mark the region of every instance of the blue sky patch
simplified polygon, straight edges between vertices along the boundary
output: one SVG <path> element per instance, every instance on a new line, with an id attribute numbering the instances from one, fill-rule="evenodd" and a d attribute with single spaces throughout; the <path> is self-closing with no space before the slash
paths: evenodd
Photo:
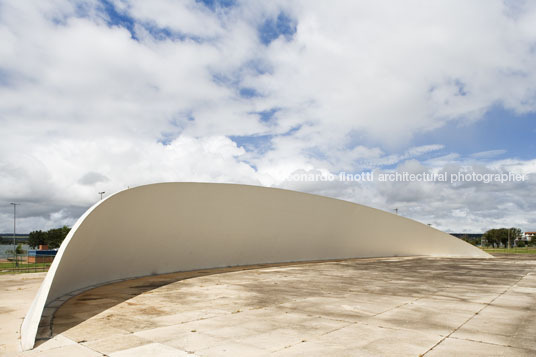
<path id="1" fill-rule="evenodd" d="M 264 74 L 271 73 L 272 69 L 271 65 L 262 59 L 255 59 L 245 63 L 240 67 L 230 72 L 225 73 L 219 72 L 211 72 L 212 80 L 214 83 L 239 90 L 242 82 L 246 77 L 251 76 L 263 75 Z M 243 86 L 242 90 L 243 89 L 247 92 L 250 87 Z"/>
<path id="2" fill-rule="evenodd" d="M 457 95 L 461 96 L 465 96 L 468 94 L 465 83 L 459 80 L 455 80 L 454 83 L 457 89 Z"/>
<path id="3" fill-rule="evenodd" d="M 133 18 L 125 14 L 118 11 L 114 5 L 110 1 L 106 0 L 101 0 L 102 11 L 107 15 L 105 18 L 107 22 L 108 26 L 115 26 L 122 27 L 126 29 L 130 32 L 132 39 L 138 40 L 134 30 L 135 22 Z"/>
<path id="4" fill-rule="evenodd" d="M 170 40 L 177 40 L 182 41 L 187 40 L 191 40 L 199 43 L 203 42 L 202 37 L 190 35 L 176 31 L 166 27 L 158 27 L 156 24 L 148 22 L 144 22 L 139 25 L 143 26 L 146 31 L 155 39 L 159 41 Z"/>
<path id="5" fill-rule="evenodd" d="M 291 129 L 284 133 L 279 136 L 290 136 L 296 133 L 301 129 L 303 125 L 300 124 L 293 127 Z"/>
<path id="6" fill-rule="evenodd" d="M 184 112 L 180 112 L 175 114 L 173 118 L 169 122 L 170 128 L 167 130 L 160 133 L 160 138 L 156 141 L 164 145 L 168 145 L 174 140 L 179 137 L 186 127 L 192 122 L 196 120 L 191 111 L 186 111 Z"/>
<path id="7" fill-rule="evenodd" d="M 268 45 L 273 41 L 283 35 L 287 41 L 292 39 L 292 38 L 296 32 L 297 26 L 296 21 L 284 12 L 280 12 L 276 19 L 270 18 L 264 21 L 258 29 L 259 36 L 260 40 L 263 44 Z"/>
<path id="8" fill-rule="evenodd" d="M 225 8 L 230 8 L 236 5 L 236 1 L 234 0 L 195 0 L 197 4 L 198 3 L 202 4 L 211 10 L 214 11 L 220 8 L 227 9 Z"/>
<path id="9" fill-rule="evenodd" d="M 251 152 L 257 152 L 263 154 L 270 150 L 272 147 L 272 143 L 271 141 L 274 136 L 272 135 L 250 135 L 246 136 L 229 136 L 230 139 L 236 143 L 238 147 L 243 147 L 246 151 Z"/>
<path id="10" fill-rule="evenodd" d="M 219 85 L 226 86 L 237 87 L 239 83 L 239 79 L 222 73 L 212 73 L 212 81 L 217 84 Z"/>
<path id="11" fill-rule="evenodd" d="M 256 89 L 248 87 L 244 87 L 239 89 L 239 95 L 243 98 L 250 98 L 257 97 L 261 96 L 259 92 Z"/>
<path id="12" fill-rule="evenodd" d="M 276 137 L 280 137 L 289 136 L 294 134 L 301 129 L 301 125 L 296 126 L 284 133 L 275 135 L 271 134 L 261 135 L 234 136 L 229 136 L 229 138 L 237 144 L 237 146 L 242 147 L 247 151 L 252 152 L 257 152 L 263 154 L 272 149 L 272 139 Z"/>
<path id="13" fill-rule="evenodd" d="M 103 18 L 108 26 L 113 27 L 122 27 L 129 31 L 132 39 L 139 41 L 139 38 L 135 30 L 136 25 L 142 26 L 154 39 L 159 41 L 170 40 L 177 41 L 191 40 L 200 43 L 204 40 L 201 37 L 177 31 L 167 27 L 159 27 L 156 23 L 145 21 L 141 22 L 128 15 L 128 13 L 118 10 L 113 3 L 108 0 L 100 0 L 100 3 L 97 9 L 103 14 Z M 77 11 L 78 16 L 87 16 L 89 10 L 84 7 L 80 7 Z"/>
<path id="14" fill-rule="evenodd" d="M 248 69 L 254 68 L 255 74 L 259 74 L 260 69 L 252 67 L 251 63 L 249 63 L 237 70 L 230 73 L 213 72 L 211 76 L 214 83 L 220 86 L 226 87 L 233 90 L 241 97 L 246 99 L 264 96 L 254 88 L 246 86 L 244 86 L 241 84 L 245 76 L 247 76 L 249 72 Z"/>
<path id="15" fill-rule="evenodd" d="M 244 69 L 251 71 L 252 71 L 257 75 L 271 74 L 273 73 L 273 69 L 272 65 L 265 60 L 261 58 L 258 58 L 253 60 L 249 61 L 244 65 Z"/>
<path id="16" fill-rule="evenodd" d="M 170 145 L 172 141 L 176 139 L 178 137 L 176 133 L 166 132 L 162 133 L 161 132 L 161 137 L 156 141 L 159 143 L 160 143 L 165 146 Z"/>
<path id="17" fill-rule="evenodd" d="M 445 145 L 444 152 L 454 152 L 464 156 L 469 156 L 481 152 L 493 150 L 503 150 L 494 159 L 508 158 L 506 157 L 528 160 L 533 159 L 536 151 L 536 113 L 519 114 L 497 105 L 487 112 L 482 119 L 465 123 L 459 120 L 449 122 L 444 126 L 433 131 L 416 135 L 413 141 L 414 145 L 440 144 Z"/>
<path id="18" fill-rule="evenodd" d="M 7 86 L 11 85 L 12 79 L 12 74 L 8 71 L 1 68 L 0 69 L 0 86 Z"/>
<path id="19" fill-rule="evenodd" d="M 271 108 L 271 109 L 263 111 L 257 112 L 255 113 L 259 115 L 259 120 L 260 118 L 261 122 L 267 123 L 271 122 L 275 119 L 274 116 L 280 109 L 281 108 Z"/>

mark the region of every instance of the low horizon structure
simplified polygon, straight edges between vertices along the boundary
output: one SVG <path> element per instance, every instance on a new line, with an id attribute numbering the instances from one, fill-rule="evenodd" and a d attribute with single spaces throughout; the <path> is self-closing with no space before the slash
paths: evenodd
<path id="1" fill-rule="evenodd" d="M 102 200 L 86 211 L 73 227 L 63 243 L 24 320 L 21 330 L 21 344 L 23 351 L 33 348 L 40 321 L 45 307 L 58 304 L 58 300 L 73 292 L 120 280 L 158 274 L 221 267 L 288 262 L 329 260 L 365 257 L 420 256 L 491 258 L 487 253 L 455 237 L 413 220 L 362 205 L 331 198 L 287 190 L 234 184 L 192 183 L 162 183 L 142 186 L 121 191 Z"/>

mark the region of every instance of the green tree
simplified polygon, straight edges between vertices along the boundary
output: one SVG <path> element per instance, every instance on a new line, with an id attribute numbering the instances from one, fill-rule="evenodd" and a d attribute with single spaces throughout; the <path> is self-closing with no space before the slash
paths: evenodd
<path id="1" fill-rule="evenodd" d="M 68 234 L 70 230 L 70 228 L 66 226 L 64 226 L 61 228 L 50 229 L 47 233 L 47 241 L 49 248 L 53 249 L 59 247 Z"/>
<path id="2" fill-rule="evenodd" d="M 499 245 L 501 244 L 507 248 L 509 239 L 510 237 L 510 244 L 513 246 L 514 239 L 521 238 L 521 229 L 517 228 L 500 228 L 498 229 L 491 229 L 485 232 L 482 238 L 486 240 L 488 245 L 492 245 L 494 244 Z"/>
<path id="3" fill-rule="evenodd" d="M 44 245 L 47 244 L 47 233 L 40 230 L 36 231 L 34 231 L 30 232 L 28 240 L 28 245 L 32 247 L 32 248 L 36 248 L 40 245 Z"/>
<path id="4" fill-rule="evenodd" d="M 459 238 L 470 244 L 474 245 L 478 245 L 480 242 L 480 238 L 478 238 L 470 237 L 469 235 L 465 234 Z"/>
<path id="5" fill-rule="evenodd" d="M 536 237 L 531 237 L 533 238 L 529 241 L 527 241 L 527 245 L 530 246 L 536 246 Z"/>
<path id="6" fill-rule="evenodd" d="M 22 244 L 19 243 L 17 246 L 15 251 L 17 255 L 25 254 L 23 253 L 25 252 L 22 247 Z"/>
<path id="7" fill-rule="evenodd" d="M 507 228 L 508 232 L 506 241 L 508 244 L 508 235 L 510 238 L 510 242 L 512 248 L 515 240 L 518 240 L 522 238 L 522 232 L 520 228 L 517 228 L 513 227 L 508 229 Z"/>

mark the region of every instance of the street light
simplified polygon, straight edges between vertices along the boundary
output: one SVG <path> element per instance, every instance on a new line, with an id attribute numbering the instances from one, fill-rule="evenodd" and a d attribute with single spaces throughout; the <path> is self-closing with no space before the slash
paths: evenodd
<path id="1" fill-rule="evenodd" d="M 9 204 L 13 205 L 14 210 L 14 214 L 13 233 L 13 251 L 15 259 L 16 266 L 18 266 L 18 263 L 16 253 L 16 206 L 21 204 L 17 203 L 11 203 Z"/>
<path id="2" fill-rule="evenodd" d="M 103 196 L 103 194 L 106 192 L 104 191 L 100 192 L 97 193 L 100 194 L 100 200 L 102 200 Z"/>

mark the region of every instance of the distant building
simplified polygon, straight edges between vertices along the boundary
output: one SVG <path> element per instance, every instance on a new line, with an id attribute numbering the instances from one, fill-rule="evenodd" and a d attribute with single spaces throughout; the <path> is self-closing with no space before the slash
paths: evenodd
<path id="1" fill-rule="evenodd" d="M 29 250 L 28 253 L 28 263 L 51 263 L 53 260 L 57 252 L 57 250 L 50 250 L 48 249 L 48 245 L 39 245 L 39 249 L 37 250 Z"/>
<path id="2" fill-rule="evenodd" d="M 481 238 L 483 235 L 483 233 L 451 233 L 449 234 L 458 238 L 479 239 L 481 239 Z"/>
<path id="3" fill-rule="evenodd" d="M 525 232 L 524 235 L 524 240 L 529 241 L 529 242 L 536 237 L 536 232 Z"/>

